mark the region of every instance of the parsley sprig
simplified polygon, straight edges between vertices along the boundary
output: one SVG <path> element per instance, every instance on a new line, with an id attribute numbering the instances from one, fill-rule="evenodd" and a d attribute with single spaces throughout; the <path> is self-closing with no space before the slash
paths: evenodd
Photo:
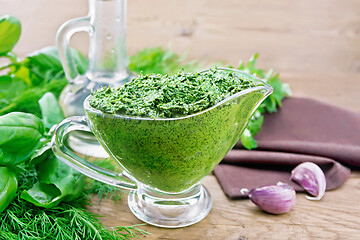
<path id="1" fill-rule="evenodd" d="M 257 147 L 257 143 L 254 136 L 261 131 L 261 127 L 263 123 L 264 119 L 263 114 L 266 112 L 271 113 L 275 113 L 282 104 L 282 100 L 286 97 L 291 96 L 291 90 L 289 85 L 281 82 L 278 73 L 274 73 L 273 69 L 271 69 L 266 72 L 263 70 L 256 67 L 256 62 L 259 55 L 258 54 L 254 54 L 247 63 L 241 62 L 240 63 L 237 69 L 246 72 L 266 81 L 270 85 L 271 85 L 274 91 L 271 95 L 267 97 L 254 113 L 247 127 L 244 131 L 241 136 L 241 141 L 243 145 L 246 149 L 253 149 Z"/>

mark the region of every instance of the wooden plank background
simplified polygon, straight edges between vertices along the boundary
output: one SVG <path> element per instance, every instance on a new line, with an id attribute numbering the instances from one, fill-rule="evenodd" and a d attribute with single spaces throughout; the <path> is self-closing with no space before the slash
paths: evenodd
<path id="1" fill-rule="evenodd" d="M 190 58 L 194 58 L 209 62 L 223 60 L 236 65 L 240 59 L 247 59 L 255 52 L 260 53 L 260 66 L 267 68 L 271 67 L 281 72 L 307 71 L 314 72 L 341 73 L 356 72 L 360 71 L 360 0 L 278 0 L 274 1 L 264 0 L 159 0 L 129 0 L 128 5 L 128 35 L 127 39 L 128 53 L 132 54 L 143 47 L 162 46 L 169 46 L 180 54 L 187 52 Z M 0 0 L 0 14 L 13 14 L 21 19 L 23 26 L 23 33 L 20 42 L 14 50 L 23 56 L 32 51 L 48 45 L 54 44 L 56 32 L 60 25 L 68 19 L 87 15 L 87 0 Z M 80 48 L 83 52 L 87 51 L 85 34 L 74 39 L 74 45 Z"/>

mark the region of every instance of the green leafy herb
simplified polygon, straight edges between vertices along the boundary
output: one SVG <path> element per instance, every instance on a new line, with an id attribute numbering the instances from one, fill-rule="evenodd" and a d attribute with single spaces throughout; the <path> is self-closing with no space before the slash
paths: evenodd
<path id="1" fill-rule="evenodd" d="M 87 184 L 86 193 L 91 199 L 92 195 L 96 195 L 99 200 L 99 204 L 103 199 L 109 198 L 108 199 L 112 200 L 116 203 L 118 200 L 122 199 L 124 191 L 121 189 L 112 185 L 106 184 L 102 182 L 89 178 L 87 179 Z M 120 172 L 121 170 L 119 166 L 115 163 L 113 159 L 109 158 L 110 159 L 97 159 L 93 160 L 93 163 L 98 166 L 109 170 L 114 171 Z"/>
<path id="2" fill-rule="evenodd" d="M 134 55 L 129 57 L 129 69 L 134 72 L 137 73 L 149 74 L 153 73 L 160 74 L 174 74 L 182 69 L 187 72 L 196 71 L 200 70 L 200 65 L 195 61 L 184 63 L 185 56 L 181 57 L 170 50 L 165 50 L 160 47 L 156 47 L 152 48 L 147 48 L 140 51 Z"/>
<path id="3" fill-rule="evenodd" d="M 248 63 L 244 64 L 245 63 L 241 62 L 238 68 L 240 70 L 256 76 L 262 79 L 272 86 L 274 90 L 272 94 L 260 105 L 253 115 L 247 127 L 243 133 L 241 137 L 241 141 L 244 147 L 248 149 L 253 149 L 257 147 L 257 144 L 254 136 L 261 131 L 261 127 L 264 119 L 263 115 L 265 112 L 272 113 L 276 112 L 278 108 L 282 106 L 282 102 L 283 98 L 291 95 L 291 91 L 288 84 L 281 83 L 279 78 L 279 74 L 274 74 L 273 70 L 271 69 L 265 74 L 264 70 L 256 68 L 256 61 L 258 57 L 258 54 L 254 54 L 250 59 Z"/>
<path id="4" fill-rule="evenodd" d="M 16 178 L 14 174 L 8 174 L 8 169 L 4 167 L 0 168 L 0 190 L 2 190 L 0 196 L 0 206 L 2 213 L 0 211 L 0 239 L 37 239 L 35 240 L 45 239 L 129 239 L 148 234 L 147 232 L 140 229 L 136 226 L 107 228 L 100 223 L 97 216 L 89 212 L 84 208 L 84 204 L 88 204 L 83 189 L 85 176 L 61 162 L 49 151 L 47 146 L 49 134 L 46 132 L 42 134 L 44 140 L 38 139 L 38 143 L 45 142 L 34 155 L 34 159 L 42 157 L 41 161 L 31 161 L 31 163 L 36 165 L 17 165 L 13 167 L 18 177 L 19 187 L 16 191 Z M 3 121 L 10 125 L 28 124 L 25 126 L 43 130 L 42 121 L 32 114 L 18 113 L 11 113 L 1 117 Z M 8 116 L 19 116 L 14 119 Z M 55 102 L 50 101 L 49 106 Z M 15 196 L 15 200 L 11 201 Z"/>
<path id="5" fill-rule="evenodd" d="M 4 211 L 13 199 L 16 193 L 17 189 L 17 180 L 16 176 L 11 170 L 6 167 L 0 167 L 0 214 Z"/>
<path id="6" fill-rule="evenodd" d="M 53 153 L 51 147 L 51 143 L 50 138 L 45 138 L 47 137 L 40 139 L 40 144 L 41 144 L 35 151 L 29 160 L 28 164 L 32 165 L 36 165 L 43 161 L 47 158 L 52 156 Z"/>
<path id="7" fill-rule="evenodd" d="M 62 201 L 68 202 L 73 200 L 79 197 L 82 192 L 84 187 L 85 175 L 82 174 L 70 167 L 53 156 L 47 159 L 39 164 L 39 169 L 37 175 L 39 181 L 33 185 L 30 189 L 22 192 L 21 197 L 37 206 L 48 208 L 51 208 L 58 205 Z"/>
<path id="8" fill-rule="evenodd" d="M 0 115 L 15 111 L 32 113 L 39 117 L 41 117 L 40 105 L 38 103 L 39 99 L 47 92 L 51 92 L 57 97 L 68 82 L 67 82 L 56 47 L 50 46 L 39 50 L 31 54 L 23 60 L 14 62 L 7 66 L 2 67 L 2 69 L 9 69 L 8 73 L 0 77 Z M 76 50 L 72 50 L 76 65 L 80 73 L 84 73 L 87 69 L 88 63 L 87 59 L 82 54 Z M 12 89 L 15 91 L 2 91 L 2 89 Z"/>
<path id="9" fill-rule="evenodd" d="M 240 139 L 243 145 L 244 146 L 248 149 L 253 149 L 257 147 L 257 143 L 255 139 L 253 137 L 254 135 L 246 128 L 241 135 L 241 137 Z"/>
<path id="10" fill-rule="evenodd" d="M 39 101 L 39 105 L 41 110 L 43 122 L 45 127 L 49 130 L 53 125 L 57 124 L 64 119 L 64 116 L 56 98 L 52 93 L 48 92 L 43 95 Z"/>
<path id="11" fill-rule="evenodd" d="M 22 167 L 19 171 L 19 188 L 14 199 L 6 210 L 0 214 L 0 240 L 7 240 L 11 239 L 22 240 L 41 240 L 45 239 L 50 240 L 65 240 L 63 239 L 82 240 L 92 239 L 99 240 L 115 240 L 139 238 L 139 234 L 144 236 L 150 233 L 138 228 L 139 225 L 124 227 L 106 228 L 99 220 L 97 216 L 89 212 L 83 207 L 87 202 L 85 195 L 69 203 L 65 203 L 61 202 L 58 206 L 48 209 L 35 206 L 31 203 L 23 200 L 20 196 L 21 192 L 27 189 L 37 181 L 37 176 L 35 168 L 27 167 Z"/>
<path id="12" fill-rule="evenodd" d="M 13 112 L 6 115 L 0 117 L 0 165 L 4 166 L 15 165 L 19 164 L 27 160 L 34 152 L 38 148 L 40 139 L 42 138 L 44 132 L 44 128 L 43 124 L 39 118 L 32 114 L 26 113 L 17 112 Z"/>
<path id="13" fill-rule="evenodd" d="M 2 75 L 4 76 L 0 76 L 0 105 L 4 105 L 8 103 L 7 99 L 11 99 L 15 98 L 20 95 L 28 88 L 28 84 L 26 82 L 19 78 L 14 76 L 8 75 Z M 8 90 L 11 89 L 11 91 Z"/>
<path id="14" fill-rule="evenodd" d="M 11 51 L 18 41 L 20 37 L 21 31 L 21 26 L 20 21 L 16 18 L 12 16 L 8 15 L 3 15 L 5 16 L 0 16 L 0 55 L 5 54 Z"/>
<path id="15" fill-rule="evenodd" d="M 60 77 L 63 78 L 64 74 L 63 68 L 60 60 L 57 48 L 54 46 L 50 46 L 39 50 L 27 56 L 27 57 L 24 61 L 25 66 L 40 79 L 51 79 Z M 72 48 L 72 54 L 78 71 L 81 75 L 86 71 L 88 66 L 88 62 L 86 58 L 78 51 Z"/>

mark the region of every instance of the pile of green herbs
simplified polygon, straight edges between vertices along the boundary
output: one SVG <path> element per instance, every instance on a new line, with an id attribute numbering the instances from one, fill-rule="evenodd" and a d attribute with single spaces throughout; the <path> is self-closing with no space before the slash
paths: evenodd
<path id="1" fill-rule="evenodd" d="M 102 88 L 92 92 L 89 101 L 91 106 L 106 113 L 155 118 L 170 118 L 186 116 L 210 108 L 228 97 L 242 90 L 257 86 L 257 85 L 238 73 L 224 71 L 214 68 L 205 72 L 192 72 L 188 73 L 181 71 L 176 74 L 168 74 L 164 75 L 158 74 L 153 74 L 141 75 L 135 78 L 130 82 L 119 88 Z"/>
<path id="2" fill-rule="evenodd" d="M 114 187 L 87 179 L 58 160 L 53 154 L 50 148 L 50 139 L 54 128 L 64 117 L 57 102 L 59 95 L 67 83 L 56 48 L 52 46 L 41 49 L 20 60 L 12 50 L 20 38 L 21 28 L 20 21 L 13 16 L 0 16 L 0 60 L 7 59 L 7 63 L 0 67 L 0 239 L 31 239 L 35 240 L 44 239 L 130 239 L 149 234 L 136 226 L 108 228 L 101 224 L 97 216 L 86 210 L 86 205 L 90 204 L 89 197 L 95 194 L 100 198 L 109 197 L 115 201 L 121 198 L 121 192 Z M 258 56 L 254 55 L 247 64 L 241 63 L 239 69 L 261 78 L 268 82 L 274 89 L 274 93 L 264 101 L 262 105 L 258 108 L 241 138 L 243 144 L 247 149 L 256 148 L 256 142 L 253 137 L 260 131 L 264 112 L 275 112 L 281 104 L 282 99 L 290 94 L 290 90 L 288 86 L 280 82 L 278 75 L 271 70 L 266 73 L 255 67 L 256 60 Z M 181 68 L 185 71 L 199 71 L 199 65 L 195 62 L 184 62 L 184 58 L 179 56 L 171 51 L 157 47 L 145 49 L 130 57 L 129 68 L 136 73 L 176 74 Z M 82 74 L 86 72 L 88 61 L 82 54 L 73 49 L 73 55 L 78 71 Z M 102 167 L 114 168 L 111 161 L 101 161 Z"/>
<path id="3" fill-rule="evenodd" d="M 12 50 L 19 39 L 21 32 L 21 24 L 17 18 L 10 16 L 0 16 L 0 58 L 8 59 L 8 63 L 1 67 L 0 84 L 0 239 L 24 239 L 29 240 L 52 239 L 125 239 L 138 238 L 148 233 L 137 226 L 117 227 L 107 228 L 100 222 L 98 217 L 87 210 L 86 206 L 90 204 L 89 196 L 96 193 L 101 198 L 109 195 L 115 200 L 120 198 L 120 192 L 113 187 L 91 180 L 87 180 L 83 175 L 64 164 L 55 157 L 50 148 L 50 141 L 54 127 L 65 118 L 58 104 L 58 96 L 67 83 L 57 51 L 55 47 L 46 47 L 29 55 L 23 59 L 19 59 Z M 84 73 L 87 68 L 88 62 L 86 58 L 74 49 L 73 54 L 79 72 Z M 109 161 L 103 161 L 102 166 L 112 168 L 113 164 Z"/>

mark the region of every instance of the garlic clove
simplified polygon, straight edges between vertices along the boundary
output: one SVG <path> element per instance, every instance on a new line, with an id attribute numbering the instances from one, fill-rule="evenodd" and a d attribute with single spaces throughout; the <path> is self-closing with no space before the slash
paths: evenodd
<path id="1" fill-rule="evenodd" d="M 326 186 L 326 180 L 325 176 L 323 172 L 319 166 L 311 162 L 306 162 L 299 165 L 295 168 L 292 171 L 291 179 L 299 184 L 309 193 L 315 197 L 309 196 L 307 194 L 306 198 L 310 200 L 320 200 L 323 196 L 325 192 Z"/>
<path id="2" fill-rule="evenodd" d="M 286 184 L 282 183 L 278 183 L 277 185 L 270 185 L 252 189 L 249 193 L 249 197 L 253 203 L 266 212 L 274 214 L 280 214 L 288 212 L 293 206 L 295 204 L 296 194 L 295 190 L 290 186 Z"/>

